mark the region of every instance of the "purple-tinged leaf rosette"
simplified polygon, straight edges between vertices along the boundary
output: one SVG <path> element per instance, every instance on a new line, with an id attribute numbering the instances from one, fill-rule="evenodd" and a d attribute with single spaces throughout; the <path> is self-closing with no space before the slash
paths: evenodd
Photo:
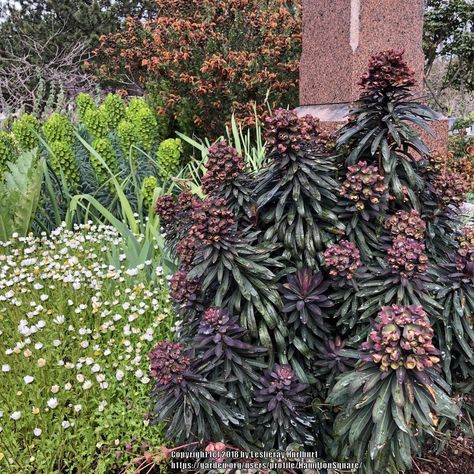
<path id="1" fill-rule="evenodd" d="M 299 322 L 303 325 L 307 325 L 317 333 L 321 334 L 328 331 L 328 327 L 324 321 L 325 316 L 324 310 L 333 306 L 332 302 L 326 294 L 329 287 L 329 281 L 325 281 L 321 272 L 314 272 L 310 269 L 303 269 L 288 277 L 287 283 L 283 284 L 280 289 L 284 303 L 283 312 L 288 314 L 288 324 L 292 324 Z"/>
<path id="2" fill-rule="evenodd" d="M 228 310 L 212 307 L 207 309 L 204 313 L 199 326 L 198 333 L 193 340 L 197 343 L 197 348 L 206 351 L 200 356 L 205 361 L 211 359 L 216 361 L 222 358 L 232 360 L 240 364 L 241 360 L 239 356 L 239 352 L 254 356 L 265 353 L 266 349 L 254 346 L 244 341 L 246 334 L 246 330 L 241 327 L 238 316 L 231 315 Z"/>
<path id="3" fill-rule="evenodd" d="M 255 346 L 247 342 L 247 331 L 241 327 L 238 317 L 230 314 L 228 310 L 212 307 L 206 310 L 201 319 L 197 332 L 192 341 L 196 356 L 196 360 L 201 371 L 206 374 L 212 374 L 212 378 L 216 380 L 228 380 L 228 390 L 240 399 L 245 400 L 247 404 L 240 404 L 240 410 L 248 420 L 253 390 L 258 386 L 262 368 L 268 367 L 268 362 L 261 357 L 268 352 L 265 348 Z"/>
<path id="4" fill-rule="evenodd" d="M 308 403 L 308 397 L 306 393 L 308 386 L 297 381 L 294 373 L 289 365 L 276 365 L 272 369 L 267 370 L 261 380 L 262 388 L 255 391 L 254 397 L 253 416 L 256 427 L 255 439 L 261 441 L 264 449 L 285 449 L 292 442 L 304 445 L 314 445 L 315 439 L 311 429 L 314 423 L 314 418 L 306 413 L 306 407 Z"/>
<path id="5" fill-rule="evenodd" d="M 346 348 L 346 341 L 337 336 L 336 338 L 326 339 L 322 345 L 318 349 L 314 365 L 316 369 L 315 375 L 319 378 L 322 376 L 326 376 L 326 383 L 331 385 L 337 375 L 344 373 L 354 368 L 355 360 L 358 356 L 357 351 Z"/>

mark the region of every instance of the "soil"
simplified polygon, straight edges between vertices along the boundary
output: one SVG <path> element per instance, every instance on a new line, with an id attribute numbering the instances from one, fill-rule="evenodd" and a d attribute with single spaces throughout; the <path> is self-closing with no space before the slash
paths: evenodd
<path id="1" fill-rule="evenodd" d="M 445 451 L 440 454 L 434 453 L 427 450 L 419 457 L 414 460 L 413 467 L 407 474 L 474 474 L 474 439 L 464 437 L 459 434 L 451 439 Z"/>

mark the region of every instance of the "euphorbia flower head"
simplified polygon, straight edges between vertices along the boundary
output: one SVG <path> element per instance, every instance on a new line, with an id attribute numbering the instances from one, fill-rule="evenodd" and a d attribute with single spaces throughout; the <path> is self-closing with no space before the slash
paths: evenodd
<path id="1" fill-rule="evenodd" d="M 416 278 L 417 274 L 424 273 L 427 269 L 428 257 L 424 254 L 425 248 L 424 244 L 416 240 L 403 237 L 397 237 L 393 242 L 392 246 L 387 251 L 387 261 L 394 272 L 399 273 L 402 278 L 409 279 Z"/>
<path id="2" fill-rule="evenodd" d="M 198 280 L 192 279 L 188 279 L 188 275 L 186 271 L 180 270 L 172 276 L 170 283 L 170 293 L 172 298 L 178 303 L 185 306 L 194 306 L 198 299 L 201 292 L 201 284 Z"/>
<path id="3" fill-rule="evenodd" d="M 465 227 L 462 231 L 462 235 L 458 238 L 459 242 L 459 247 L 456 258 L 456 267 L 458 271 L 466 273 L 468 275 L 474 275 L 474 227 Z"/>
<path id="4" fill-rule="evenodd" d="M 381 93 L 398 88 L 409 88 L 415 85 L 414 70 L 410 69 L 403 57 L 405 51 L 391 49 L 374 55 L 370 58 L 369 63 L 368 72 L 364 74 L 358 84 L 362 87 L 364 93 Z"/>
<path id="5" fill-rule="evenodd" d="M 173 343 L 169 341 L 164 341 L 157 344 L 153 350 L 149 354 L 151 369 L 151 376 L 157 379 L 157 385 L 175 385 L 181 383 L 183 379 L 183 375 L 190 366 L 191 360 L 182 344 L 178 343 Z"/>
<path id="6" fill-rule="evenodd" d="M 402 367 L 409 370 L 423 371 L 438 364 L 440 352 L 432 343 L 434 333 L 427 315 L 421 306 L 402 307 L 397 305 L 384 306 L 378 315 L 369 334 L 368 340 L 361 345 L 360 349 L 361 359 L 379 365 L 381 371 L 386 372 L 390 370 L 396 370 Z"/>
<path id="7" fill-rule="evenodd" d="M 201 201 L 197 201 L 193 203 L 193 209 L 192 214 L 193 224 L 190 231 L 190 235 L 194 237 L 200 242 L 205 245 L 209 245 L 219 242 L 224 238 L 232 234 L 236 224 L 234 214 L 226 207 L 226 203 L 224 199 L 212 197 L 209 197 Z"/>
<path id="8" fill-rule="evenodd" d="M 325 265 L 329 270 L 330 275 L 334 277 L 340 277 L 348 280 L 352 279 L 355 273 L 362 265 L 360 256 L 360 252 L 352 242 L 346 240 L 342 240 L 336 244 L 331 245 L 324 253 Z"/>
<path id="9" fill-rule="evenodd" d="M 384 181 L 384 177 L 379 172 L 378 168 L 375 166 L 368 165 L 366 161 L 361 161 L 353 165 L 348 167 L 345 181 L 341 184 L 340 195 L 355 203 L 356 209 L 360 211 L 372 207 L 377 209 L 379 205 L 384 203 L 387 198 L 387 187 Z"/>
<path id="10" fill-rule="evenodd" d="M 447 171 L 432 177 L 432 188 L 435 194 L 445 205 L 462 203 L 465 199 L 466 195 L 471 188 L 471 184 L 468 178 L 465 174 L 461 173 Z"/>
<path id="11" fill-rule="evenodd" d="M 222 141 L 211 146 L 208 151 L 208 159 L 205 166 L 207 171 L 205 175 L 202 179 L 202 188 L 204 193 L 209 195 L 219 190 L 222 185 L 236 179 L 245 170 L 245 162 L 242 156 L 238 153 L 236 149 L 227 145 L 226 141 Z"/>
<path id="12" fill-rule="evenodd" d="M 313 116 L 307 115 L 299 118 L 295 110 L 277 109 L 272 116 L 266 118 L 265 137 L 267 145 L 272 152 L 283 153 L 290 151 L 299 151 L 303 143 L 315 140 L 318 134 L 319 120 Z"/>
<path id="13" fill-rule="evenodd" d="M 385 223 L 385 228 L 390 231 L 393 237 L 404 237 L 417 240 L 422 240 L 426 230 L 426 225 L 417 210 L 405 211 L 401 210 L 396 212 L 396 214 L 389 217 Z"/>

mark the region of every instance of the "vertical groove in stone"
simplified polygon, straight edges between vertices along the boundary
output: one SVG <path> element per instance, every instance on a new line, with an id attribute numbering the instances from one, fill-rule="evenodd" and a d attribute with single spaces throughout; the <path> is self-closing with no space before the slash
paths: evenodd
<path id="1" fill-rule="evenodd" d="M 353 51 L 355 52 L 359 44 L 360 20 L 360 0 L 351 0 L 351 11 L 350 34 L 350 44 Z"/>

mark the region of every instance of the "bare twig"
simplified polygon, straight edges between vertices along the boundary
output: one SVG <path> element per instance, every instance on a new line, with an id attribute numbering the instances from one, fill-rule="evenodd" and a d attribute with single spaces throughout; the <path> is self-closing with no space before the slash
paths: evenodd
<path id="1" fill-rule="evenodd" d="M 31 107 L 43 98 L 37 97 L 41 80 L 48 86 L 55 84 L 62 87 L 67 98 L 71 97 L 82 91 L 93 91 L 96 85 L 96 79 L 83 70 L 83 65 L 90 57 L 90 48 L 88 42 L 81 41 L 69 46 L 61 47 L 58 42 L 52 47 L 53 41 L 62 31 L 63 27 L 52 33 L 46 41 L 40 42 L 30 36 L 20 32 L 16 38 L 21 44 L 20 48 L 14 46 L 8 37 L 2 46 L 2 60 L 0 64 L 0 113 L 17 110 L 24 107 Z M 21 55 L 16 51 L 22 51 Z"/>

